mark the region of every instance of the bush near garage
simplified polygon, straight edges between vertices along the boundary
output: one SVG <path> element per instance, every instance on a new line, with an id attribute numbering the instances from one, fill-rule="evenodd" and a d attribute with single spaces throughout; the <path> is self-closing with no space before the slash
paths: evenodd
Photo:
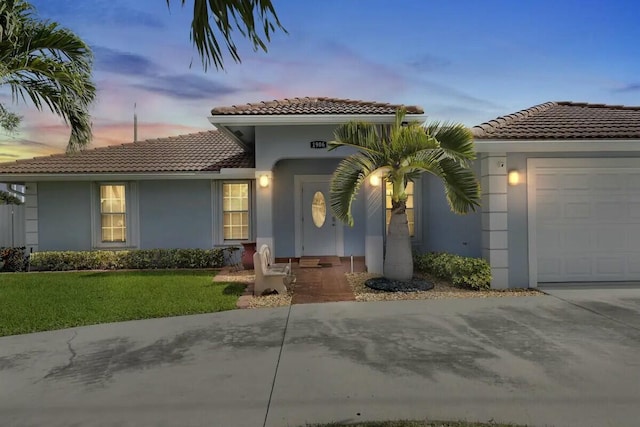
<path id="1" fill-rule="evenodd" d="M 137 269 L 171 269 L 184 268 L 188 269 L 221 268 L 224 263 L 223 249 L 219 248 L 212 249 L 151 249 L 112 251 L 103 250 L 91 251 L 49 251 L 32 253 L 30 259 L 30 271 L 104 270 Z"/>
<path id="2" fill-rule="evenodd" d="M 486 260 L 479 258 L 467 257 L 441 252 L 433 252 L 424 254 L 418 254 L 414 256 L 414 267 L 420 272 L 427 273 L 442 279 L 450 281 L 453 285 L 476 290 L 489 289 L 491 281 L 491 270 L 489 265 Z"/>

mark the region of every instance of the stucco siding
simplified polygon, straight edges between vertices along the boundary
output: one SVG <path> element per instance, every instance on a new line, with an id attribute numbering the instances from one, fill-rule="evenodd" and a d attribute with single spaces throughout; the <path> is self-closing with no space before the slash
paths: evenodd
<path id="1" fill-rule="evenodd" d="M 459 215 L 451 212 L 444 191 L 444 187 L 440 179 L 430 174 L 423 174 L 422 179 L 421 229 L 422 233 L 421 252 L 442 251 L 465 256 L 480 257 L 482 253 L 481 230 L 481 217 L 480 210 L 463 215 Z M 474 162 L 473 169 L 479 180 L 479 162 Z"/>
<path id="2" fill-rule="evenodd" d="M 91 182 L 38 182 L 38 215 L 39 251 L 66 250 L 91 250 Z"/>
<path id="3" fill-rule="evenodd" d="M 140 231 L 140 248 L 146 249 L 157 248 L 209 248 L 213 247 L 212 228 L 212 193 L 211 180 L 176 180 L 174 181 L 139 181 Z"/>
<path id="4" fill-rule="evenodd" d="M 302 125 L 298 126 L 256 126 L 256 142 L 255 146 L 256 154 L 256 170 L 271 170 L 278 160 L 296 158 L 300 159 L 327 158 L 343 158 L 354 152 L 351 148 L 341 148 L 331 151 L 324 149 L 315 149 L 310 147 L 310 142 L 318 140 L 327 141 L 334 139 L 333 133 L 336 126 L 332 125 Z"/>

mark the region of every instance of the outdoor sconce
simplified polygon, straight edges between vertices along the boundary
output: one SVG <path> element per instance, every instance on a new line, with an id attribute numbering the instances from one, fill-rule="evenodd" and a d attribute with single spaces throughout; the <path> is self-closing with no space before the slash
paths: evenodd
<path id="1" fill-rule="evenodd" d="M 265 188 L 269 186 L 269 176 L 267 175 L 261 175 L 259 178 L 259 185 L 261 188 Z"/>
<path id="2" fill-rule="evenodd" d="M 512 170 L 508 172 L 508 184 L 512 186 L 518 185 L 520 182 L 520 176 L 518 171 L 516 170 Z"/>
<path id="3" fill-rule="evenodd" d="M 373 187 L 377 187 L 380 186 L 381 182 L 380 178 L 378 175 L 374 174 L 372 174 L 369 181 L 370 183 Z"/>

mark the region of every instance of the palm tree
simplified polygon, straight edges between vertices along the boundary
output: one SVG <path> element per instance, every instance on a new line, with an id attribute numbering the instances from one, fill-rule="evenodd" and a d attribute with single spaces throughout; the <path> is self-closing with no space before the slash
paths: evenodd
<path id="1" fill-rule="evenodd" d="M 277 29 L 287 33 L 286 29 L 282 26 L 270 0 L 193 0 L 193 18 L 191 26 L 191 39 L 197 50 L 205 70 L 213 63 L 216 69 L 224 69 L 222 49 L 217 39 L 221 36 L 225 45 L 233 60 L 237 63 L 242 62 L 232 37 L 232 33 L 235 29 L 252 43 L 254 51 L 260 49 L 267 53 L 266 43 L 270 41 L 272 33 Z M 184 8 L 187 0 L 178 0 Z M 171 0 L 166 0 L 168 8 L 171 4 Z M 259 33 L 260 29 L 264 34 L 264 39 Z M 212 27 L 211 19 L 215 25 L 215 31 Z"/>
<path id="2" fill-rule="evenodd" d="M 67 151 L 73 151 L 83 147 L 89 143 L 92 137 L 90 117 L 88 109 L 95 97 L 95 87 L 91 79 L 91 72 L 93 56 L 89 47 L 76 34 L 54 22 L 37 20 L 33 6 L 24 0 L 1 0 L 0 5 L 0 85 L 8 85 L 11 89 L 13 102 L 29 99 L 37 109 L 42 110 L 45 106 L 64 120 L 71 128 Z M 21 118 L 0 103 L 0 127 L 9 131 L 16 130 Z"/>
<path id="3" fill-rule="evenodd" d="M 476 157 L 471 132 L 461 124 L 442 124 L 435 122 L 424 126 L 417 122 L 404 123 L 405 109 L 400 109 L 396 112 L 395 121 L 392 125 L 376 125 L 360 122 L 352 122 L 339 126 L 335 132 L 335 140 L 329 143 L 330 150 L 345 146 L 356 148 L 358 152 L 342 160 L 333 175 L 330 190 L 330 201 L 334 216 L 353 226 L 351 205 L 364 181 L 373 174 L 383 177 L 392 187 L 392 212 L 387 234 L 384 267 L 384 276 L 392 280 L 409 281 L 413 274 L 411 244 L 406 215 L 407 183 L 413 181 L 424 172 L 430 173 L 442 179 L 447 200 L 452 211 L 461 214 L 474 210 L 479 204 L 480 193 L 478 182 L 469 167 L 469 161 Z"/>

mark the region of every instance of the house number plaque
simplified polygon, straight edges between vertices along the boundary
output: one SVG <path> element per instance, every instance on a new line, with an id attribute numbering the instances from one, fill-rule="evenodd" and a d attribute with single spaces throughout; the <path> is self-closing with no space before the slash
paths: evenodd
<path id="1" fill-rule="evenodd" d="M 310 148 L 313 149 L 326 149 L 327 147 L 327 141 L 320 140 L 316 140 L 314 141 L 310 141 Z"/>

